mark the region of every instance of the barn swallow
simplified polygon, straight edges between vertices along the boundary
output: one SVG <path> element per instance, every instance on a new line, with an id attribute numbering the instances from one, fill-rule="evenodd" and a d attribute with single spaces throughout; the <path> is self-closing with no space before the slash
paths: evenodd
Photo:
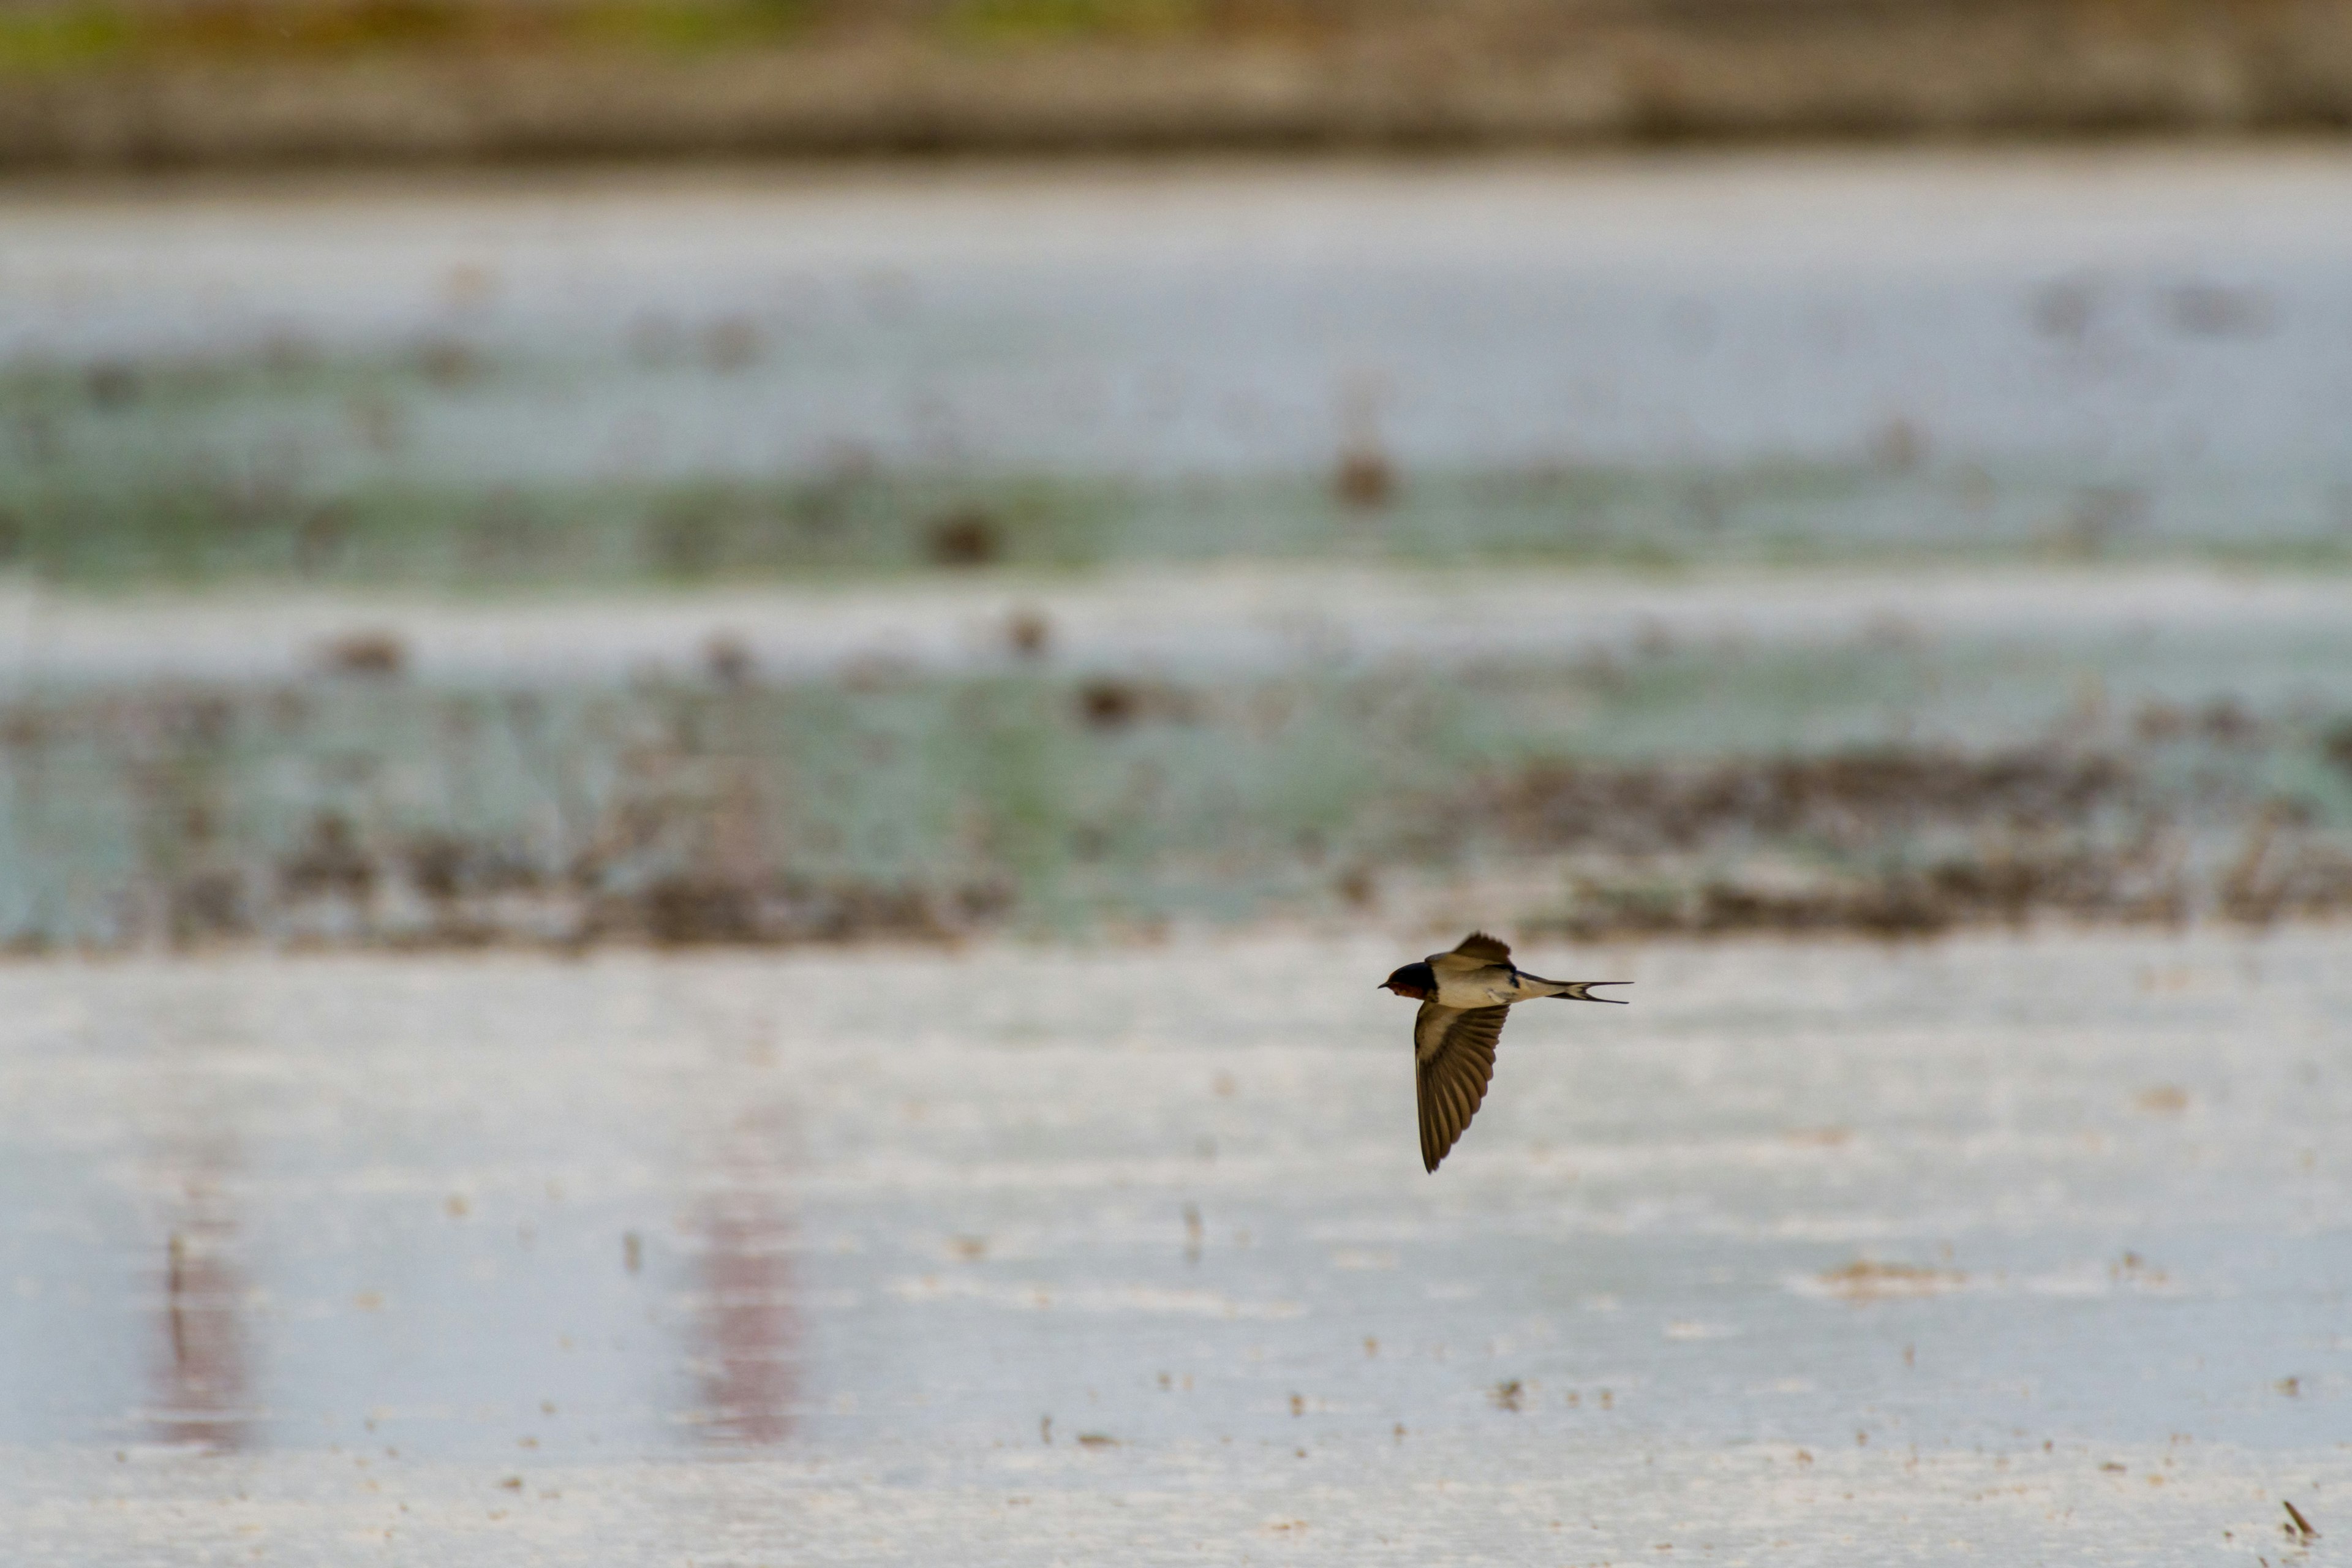
<path id="1" fill-rule="evenodd" d="M 1453 950 L 1397 969 L 1380 987 L 1423 1003 L 1413 1026 L 1420 1131 L 1424 1169 L 1433 1173 L 1479 1109 L 1492 1075 L 1495 1049 L 1510 1005 L 1528 999 L 1549 998 L 1622 1004 L 1622 1000 L 1591 995 L 1591 987 L 1629 982 L 1555 982 L 1520 972 L 1511 962 L 1508 945 L 1485 932 L 1474 932 Z"/>

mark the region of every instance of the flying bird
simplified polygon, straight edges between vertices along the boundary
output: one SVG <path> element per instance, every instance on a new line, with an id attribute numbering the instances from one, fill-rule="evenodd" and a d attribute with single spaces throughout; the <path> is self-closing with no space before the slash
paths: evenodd
<path id="1" fill-rule="evenodd" d="M 1484 931 L 1472 933 L 1453 950 L 1396 969 L 1380 987 L 1422 1003 L 1413 1026 L 1420 1131 L 1424 1169 L 1432 1173 L 1461 1136 L 1482 1102 L 1493 1071 L 1495 1049 L 1511 1004 L 1543 997 L 1622 1005 L 1622 999 L 1591 995 L 1591 987 L 1629 982 L 1556 982 L 1521 972 L 1511 962 L 1508 945 Z"/>

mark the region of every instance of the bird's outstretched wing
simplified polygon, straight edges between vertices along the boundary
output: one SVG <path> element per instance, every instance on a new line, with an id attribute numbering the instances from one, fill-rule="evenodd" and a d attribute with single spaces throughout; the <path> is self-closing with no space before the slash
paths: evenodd
<path id="1" fill-rule="evenodd" d="M 1511 950 L 1505 942 L 1483 931 L 1475 931 L 1451 951 L 1455 954 L 1488 964 L 1501 964 L 1509 963 Z"/>
<path id="2" fill-rule="evenodd" d="M 1492 1076 L 1496 1047 L 1509 1008 L 1500 1005 L 1466 1009 L 1448 1008 L 1428 1000 L 1420 1009 L 1415 1022 L 1415 1051 L 1420 1134 L 1425 1171 L 1433 1172 L 1465 1131 L 1479 1107 Z"/>

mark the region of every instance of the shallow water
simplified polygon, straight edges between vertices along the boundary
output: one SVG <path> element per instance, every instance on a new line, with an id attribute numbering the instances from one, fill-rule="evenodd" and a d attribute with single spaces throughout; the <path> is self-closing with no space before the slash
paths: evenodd
<path id="1" fill-rule="evenodd" d="M 593 1549 L 614 1561 L 1615 1560 L 1666 1543 L 1730 1561 L 1897 1560 L 2032 1551 L 2149 1562 L 2278 1558 L 2281 1495 L 2327 1531 L 2352 1472 L 2341 1451 L 2347 1182 L 2345 937 L 2308 929 L 2261 939 L 2087 935 L 1939 942 L 1520 951 L 1532 968 L 1634 978 L 1633 1007 L 1529 1010 L 1514 1018 L 1488 1106 L 1437 1176 L 1417 1168 L 1402 1008 L 1370 984 L 1419 940 L 1262 935 L 1087 952 L 997 946 L 671 958 L 287 959 L 28 964 L 0 970 L 0 1223 L 1 1516 L 35 1561 L 524 1561 Z"/>
<path id="2" fill-rule="evenodd" d="M 1058 932 L 1379 907 L 1394 918 L 1450 880 L 1483 879 L 1486 917 L 1577 931 L 1839 926 L 1915 931 L 2045 912 L 2142 920 L 2210 910 L 2253 921 L 2352 909 L 2351 583 L 2174 569 L 1698 574 L 1682 580 L 1560 573 L 1427 574 L 1264 567 L 754 593 L 459 605 L 328 595 L 89 599 L 26 593 L 0 613 L 0 937 L 17 949 L 92 944 L 112 951 L 238 940 L 444 945 L 797 940 L 1015 930 Z"/>
<path id="3" fill-rule="evenodd" d="M 2333 146 L 2043 153 L 1722 154 L 1622 159 L 787 171 L 0 191 L 0 407 L 16 462 L 0 468 L 6 555 L 77 583 L 267 575 L 465 584 L 891 572 L 982 556 L 1055 566 L 1257 555 L 1638 562 L 2199 555 L 2341 563 L 2352 543 L 2343 342 L 2352 322 L 2352 167 Z M 1360 507 L 1330 493 L 1342 454 L 1375 459 Z"/>
<path id="4" fill-rule="evenodd" d="M 2146 458 L 2338 456 L 2352 166 L 2331 143 L 2229 150 L 2130 149 L 2035 154 L 1919 152 L 1359 163 L 1099 164 L 373 180 L 8 193 L 0 352 L 16 360 L 402 347 L 450 333 L 588 375 L 569 388 L 523 377 L 418 413 L 445 451 L 510 478 L 564 468 L 764 467 L 849 438 L 892 458 L 1163 469 L 1320 467 L 1354 417 L 1378 420 L 1409 461 L 1511 464 L 1580 455 L 1667 460 L 1744 455 L 1852 456 L 1898 416 L 1973 454 Z"/>
<path id="5" fill-rule="evenodd" d="M 2167 565 L 2035 565 L 1644 573 L 1538 568 L 1440 571 L 1257 561 L 1065 574 L 1003 573 L 942 580 L 472 598 L 279 588 L 83 595 L 20 584 L 0 595 L 0 693 L 43 693 L 122 685 L 286 682 L 332 671 L 336 647 L 354 637 L 390 637 L 404 672 L 436 687 L 555 687 L 707 679 L 715 647 L 740 652 L 747 673 L 790 681 L 1046 668 L 1213 680 L 1362 667 L 1457 670 L 1492 662 L 1631 662 L 1681 648 L 1720 657 L 1827 655 L 1863 645 L 1963 658 L 1996 648 L 2026 664 L 2109 685 L 2119 698 L 2199 701 L 2226 695 L 2264 705 L 2331 702 L 2352 643 L 2352 577 Z M 2051 689 L 2037 680 L 1989 699 L 1979 723 L 2012 730 L 2039 722 Z M 1025 656 L 1007 635 L 1024 617 L 1035 624 L 1040 646 Z"/>

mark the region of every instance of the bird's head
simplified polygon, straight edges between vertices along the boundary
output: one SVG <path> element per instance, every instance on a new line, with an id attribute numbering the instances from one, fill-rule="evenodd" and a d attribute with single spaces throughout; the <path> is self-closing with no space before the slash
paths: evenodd
<path id="1" fill-rule="evenodd" d="M 1405 965 L 1393 972 L 1379 988 L 1387 989 L 1398 995 L 1412 999 L 1425 999 L 1434 994 L 1438 987 L 1436 978 L 1429 963 L 1423 962 Z"/>

